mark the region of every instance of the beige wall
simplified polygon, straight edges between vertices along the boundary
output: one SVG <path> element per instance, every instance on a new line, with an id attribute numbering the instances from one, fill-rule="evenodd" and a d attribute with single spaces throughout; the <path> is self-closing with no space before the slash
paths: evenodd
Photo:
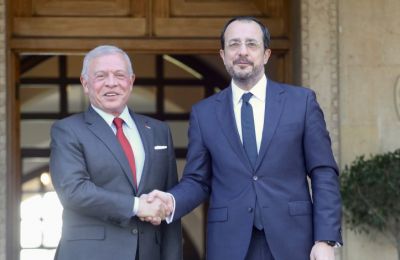
<path id="1" fill-rule="evenodd" d="M 396 113 L 395 94 L 397 81 L 400 74 L 400 0 L 384 0 L 380 1 L 372 0 L 339 0 L 338 10 L 339 24 L 339 74 L 340 96 L 340 145 L 341 165 L 349 164 L 357 156 L 363 154 L 369 155 L 395 149 L 400 147 L 400 119 Z M 375 234 L 359 236 L 349 231 L 345 232 L 346 246 L 343 250 L 344 259 L 359 260 L 374 260 L 378 259 L 393 260 L 397 259 L 395 248 L 381 235 Z M 399 95 L 399 88 L 396 95 Z"/>

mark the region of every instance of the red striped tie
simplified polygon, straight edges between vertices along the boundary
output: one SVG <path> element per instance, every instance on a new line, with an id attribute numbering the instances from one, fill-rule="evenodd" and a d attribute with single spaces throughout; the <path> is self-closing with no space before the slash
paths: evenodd
<path id="1" fill-rule="evenodd" d="M 116 134 L 117 138 L 120 143 L 123 150 L 128 160 L 132 173 L 133 177 L 133 181 L 136 189 L 137 189 L 137 183 L 136 172 L 135 159 L 133 151 L 131 146 L 123 131 L 123 127 L 122 126 L 124 122 L 123 119 L 119 118 L 114 118 L 113 122 L 117 129 Z"/>

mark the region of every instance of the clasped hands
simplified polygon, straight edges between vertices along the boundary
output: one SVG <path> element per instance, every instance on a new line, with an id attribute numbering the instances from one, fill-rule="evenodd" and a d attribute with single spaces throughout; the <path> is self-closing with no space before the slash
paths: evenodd
<path id="1" fill-rule="evenodd" d="M 147 221 L 154 225 L 158 225 L 169 216 L 170 216 L 174 208 L 174 204 L 173 199 L 171 194 L 163 192 L 158 190 L 154 190 L 148 194 L 144 194 L 139 197 L 139 207 L 138 211 L 136 215 L 143 221 Z"/>

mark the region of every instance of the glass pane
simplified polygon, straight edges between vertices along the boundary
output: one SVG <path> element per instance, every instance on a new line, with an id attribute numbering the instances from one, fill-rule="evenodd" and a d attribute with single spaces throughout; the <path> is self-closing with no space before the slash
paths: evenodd
<path id="1" fill-rule="evenodd" d="M 155 74 L 156 68 L 156 62 L 155 55 L 151 54 L 133 54 L 129 53 L 130 58 L 133 65 L 133 69 L 135 74 L 138 79 L 145 78 L 155 78 L 156 76 L 156 72 Z"/>
<path id="2" fill-rule="evenodd" d="M 59 89 L 57 85 L 47 85 L 43 84 L 37 85 L 30 84 L 30 85 L 25 84 L 21 85 L 19 91 L 20 91 L 21 111 L 22 113 L 43 112 L 59 112 L 59 100 L 60 98 L 59 93 Z"/>
<path id="3" fill-rule="evenodd" d="M 130 97 L 128 102 L 128 106 L 134 109 L 135 112 L 142 113 L 156 113 L 156 95 L 157 91 L 156 87 L 148 87 L 138 86 L 134 85 L 131 96 Z"/>
<path id="4" fill-rule="evenodd" d="M 54 56 L 41 62 L 37 65 L 20 76 L 23 78 L 32 77 L 51 77 L 53 78 L 58 77 L 59 73 L 58 68 L 58 56 Z M 30 59 L 34 61 L 36 56 L 29 56 L 29 58 Z M 28 56 L 24 56 L 23 58 L 28 57 Z"/>
<path id="5" fill-rule="evenodd" d="M 186 164 L 186 160 L 184 159 L 178 159 L 176 160 L 177 164 L 177 168 L 179 179 L 182 177 L 184 168 Z"/>
<path id="6" fill-rule="evenodd" d="M 38 192 L 40 189 L 40 182 L 39 178 L 35 178 L 28 181 L 23 182 L 22 187 L 22 191 L 25 192 Z M 24 198 L 24 193 L 22 198 L 23 200 L 27 198 L 25 196 Z"/>
<path id="7" fill-rule="evenodd" d="M 188 130 L 189 122 L 187 121 L 169 121 L 167 122 L 171 130 L 172 134 L 173 141 L 176 148 L 186 148 L 188 144 L 187 132 Z"/>
<path id="8" fill-rule="evenodd" d="M 51 126 L 54 122 L 54 120 L 21 120 L 21 148 L 48 148 L 50 144 L 50 130 Z"/>
<path id="9" fill-rule="evenodd" d="M 23 175 L 25 175 L 31 173 L 40 169 L 45 169 L 47 172 L 49 163 L 49 158 L 35 157 L 31 158 L 23 158 L 22 161 L 22 169 Z"/>
<path id="10" fill-rule="evenodd" d="M 47 247 L 56 247 L 59 241 L 61 236 L 62 224 L 62 212 L 63 208 L 55 192 L 46 192 L 43 198 L 43 245 Z"/>
<path id="11" fill-rule="evenodd" d="M 84 56 L 80 55 L 70 55 L 68 56 L 67 57 L 67 76 L 70 78 L 79 78 L 81 74 L 83 60 Z"/>
<path id="12" fill-rule="evenodd" d="M 20 206 L 21 220 L 29 222 L 34 221 L 38 221 L 41 219 L 42 213 L 42 207 L 43 205 L 42 196 L 38 194 L 31 196 L 23 196 L 26 197 L 22 201 Z"/>
<path id="13" fill-rule="evenodd" d="M 226 71 L 224 64 L 222 60 L 218 54 L 203 54 L 201 55 L 194 55 L 194 57 L 205 63 L 206 66 L 210 68 L 207 69 L 211 69 L 215 71 L 219 74 L 224 78 L 226 79 L 226 83 L 230 81 L 230 77 L 228 73 Z M 224 87 L 226 86 L 221 86 Z"/>
<path id="14" fill-rule="evenodd" d="M 166 86 L 164 92 L 165 90 L 165 97 L 164 106 L 165 112 L 182 113 L 190 113 L 192 105 L 203 99 L 205 95 L 203 87 L 182 87 Z"/>
<path id="15" fill-rule="evenodd" d="M 72 113 L 76 113 L 84 111 L 88 108 L 89 104 L 89 100 L 86 94 L 84 94 L 82 86 L 77 84 L 78 85 L 70 85 L 67 87 L 68 101 L 68 112 Z"/>
<path id="16" fill-rule="evenodd" d="M 41 245 L 42 241 L 42 222 L 38 219 L 36 220 L 22 220 L 21 223 L 21 237 L 20 244 L 21 242 L 21 247 L 26 248 L 31 248 L 38 247 Z"/>
<path id="17" fill-rule="evenodd" d="M 49 250 L 47 249 L 22 249 L 20 255 L 20 260 L 33 260 L 35 259 L 40 260 L 53 260 L 55 255 L 56 250 L 54 249 Z"/>
<path id="18" fill-rule="evenodd" d="M 197 79 L 203 79 L 203 74 L 202 76 L 199 72 L 171 56 L 169 55 L 163 55 L 164 63 L 164 77 L 167 78 L 176 78 Z"/>

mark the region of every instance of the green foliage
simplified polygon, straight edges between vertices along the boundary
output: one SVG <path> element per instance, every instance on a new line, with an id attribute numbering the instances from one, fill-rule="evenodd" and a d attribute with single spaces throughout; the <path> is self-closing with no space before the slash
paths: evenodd
<path id="1" fill-rule="evenodd" d="M 350 167 L 346 166 L 341 175 L 341 190 L 346 220 L 352 229 L 362 232 L 367 232 L 371 228 L 394 234 L 399 231 L 400 225 L 400 148 L 392 152 L 388 152 L 383 154 L 372 156 L 368 159 L 363 156 L 359 157 L 352 163 Z"/>

